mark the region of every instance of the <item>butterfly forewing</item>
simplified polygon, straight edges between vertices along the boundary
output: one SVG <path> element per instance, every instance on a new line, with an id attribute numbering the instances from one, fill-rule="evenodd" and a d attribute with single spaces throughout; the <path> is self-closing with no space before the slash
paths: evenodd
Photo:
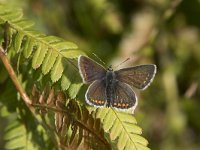
<path id="1" fill-rule="evenodd" d="M 114 88 L 115 88 L 114 92 L 115 90 L 112 102 L 112 107 L 114 107 L 122 109 L 127 109 L 132 108 L 134 109 L 136 107 L 137 103 L 137 98 L 134 92 L 130 86 L 125 83 L 123 83 L 119 81 L 117 82 L 116 83 Z"/>
<path id="2" fill-rule="evenodd" d="M 98 106 L 96 107 L 103 106 L 104 106 L 106 102 L 105 88 L 105 84 L 106 84 L 104 80 L 97 80 L 93 82 L 89 87 L 85 95 L 85 98 L 88 104 Z"/>
<path id="3" fill-rule="evenodd" d="M 116 77 L 116 78 L 118 81 L 126 83 L 132 87 L 135 87 L 139 89 L 144 89 L 149 86 L 149 85 L 153 79 L 155 75 L 156 71 L 156 66 L 152 64 L 148 65 L 141 65 L 133 67 L 121 69 L 117 71 L 115 71 Z"/>
<path id="4" fill-rule="evenodd" d="M 99 64 L 95 62 L 89 58 L 85 56 L 80 56 L 78 59 L 78 64 L 80 73 L 84 82 L 84 83 L 89 84 L 96 80 L 100 80 L 104 78 L 105 78 L 106 74 L 106 71 L 104 67 Z"/>

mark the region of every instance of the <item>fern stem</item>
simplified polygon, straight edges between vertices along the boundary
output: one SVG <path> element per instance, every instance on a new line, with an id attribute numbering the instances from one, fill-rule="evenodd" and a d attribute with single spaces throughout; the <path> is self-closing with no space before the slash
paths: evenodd
<path id="1" fill-rule="evenodd" d="M 108 148 L 106 149 L 111 149 L 111 148 L 108 142 L 102 138 L 99 134 L 94 131 L 86 126 L 86 125 L 82 120 L 77 118 L 74 114 L 66 110 L 60 109 L 58 108 L 45 105 L 36 104 L 32 104 L 33 106 L 42 108 L 46 108 L 53 111 L 54 112 L 58 112 L 63 113 L 68 115 L 73 116 L 74 120 L 76 123 L 77 124 L 81 127 L 88 131 L 90 133 L 94 135 Z"/>
<path id="2" fill-rule="evenodd" d="M 10 62 L 7 57 L 4 49 L 0 46 L 0 57 L 2 61 L 10 76 L 10 77 L 12 80 L 17 90 L 20 94 L 22 98 L 28 107 L 30 108 L 32 104 L 32 102 L 28 96 L 27 95 L 20 83 L 12 67 Z"/>

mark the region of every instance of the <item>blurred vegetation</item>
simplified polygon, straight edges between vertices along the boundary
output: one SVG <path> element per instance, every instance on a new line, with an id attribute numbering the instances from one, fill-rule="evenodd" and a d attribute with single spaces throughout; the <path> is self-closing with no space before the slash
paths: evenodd
<path id="1" fill-rule="evenodd" d="M 49 1 L 45 0 L 0 0 L 1 3 L 10 3 L 14 6 L 22 7 L 26 17 L 36 22 L 36 28 L 45 33 L 51 35 L 55 35 L 74 42 L 90 56 L 98 61 L 92 54 L 93 52 L 108 64 L 116 65 L 128 58 L 132 59 L 119 67 L 141 64 L 152 63 L 157 64 L 158 70 L 154 81 L 147 90 L 141 92 L 137 91 L 139 101 L 139 105 L 136 109 L 135 114 L 139 124 L 143 129 L 143 135 L 149 142 L 149 148 L 156 150 L 170 150 L 174 149 L 195 150 L 199 149 L 200 145 L 200 121 L 199 117 L 200 113 L 200 46 L 200 2 L 197 0 L 138 0 L 74 0 L 53 0 Z M 2 136 L 2 129 L 5 125 L 2 117 L 0 123 L 0 133 Z M 4 81 L 1 76 L 0 90 L 4 90 Z M 0 75 L 7 77 L 7 76 L 1 67 Z M 0 143 L 2 140 L 0 135 L 0 137 Z"/>

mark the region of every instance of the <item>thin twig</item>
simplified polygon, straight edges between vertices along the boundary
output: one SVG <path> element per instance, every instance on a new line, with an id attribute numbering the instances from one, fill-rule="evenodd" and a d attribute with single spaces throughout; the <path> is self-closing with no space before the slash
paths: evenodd
<path id="1" fill-rule="evenodd" d="M 8 58 L 6 55 L 5 51 L 0 45 L 0 57 L 2 61 L 10 76 L 10 77 L 12 80 L 17 90 L 20 94 L 20 95 L 28 107 L 31 107 L 32 103 L 32 102 L 21 85 L 14 71 Z"/>

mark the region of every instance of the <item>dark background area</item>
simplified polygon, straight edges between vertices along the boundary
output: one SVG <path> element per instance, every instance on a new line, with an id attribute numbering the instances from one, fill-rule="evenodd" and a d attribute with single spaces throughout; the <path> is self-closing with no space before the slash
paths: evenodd
<path id="1" fill-rule="evenodd" d="M 7 0 L 7 2 L 22 8 L 26 17 L 34 21 L 36 25 L 35 29 L 50 35 L 58 36 L 75 43 L 93 59 L 99 61 L 92 53 L 94 53 L 106 63 L 115 66 L 124 61 L 125 59 L 130 58 L 130 60 L 116 68 L 117 69 L 127 66 L 152 63 L 157 65 L 158 69 L 154 81 L 148 89 L 144 91 L 136 91 L 139 101 L 138 107 L 136 108 L 135 115 L 139 126 L 143 127 L 143 135 L 149 142 L 149 148 L 156 150 L 171 150 L 175 149 L 188 150 L 196 150 L 200 149 L 200 52 L 200 1 L 196 0 L 172 0 L 174 1 L 165 0 L 91 0 Z M 0 0 L 0 2 L 5 2 L 5 0 Z M 3 120 L 1 118 L 1 125 Z"/>

